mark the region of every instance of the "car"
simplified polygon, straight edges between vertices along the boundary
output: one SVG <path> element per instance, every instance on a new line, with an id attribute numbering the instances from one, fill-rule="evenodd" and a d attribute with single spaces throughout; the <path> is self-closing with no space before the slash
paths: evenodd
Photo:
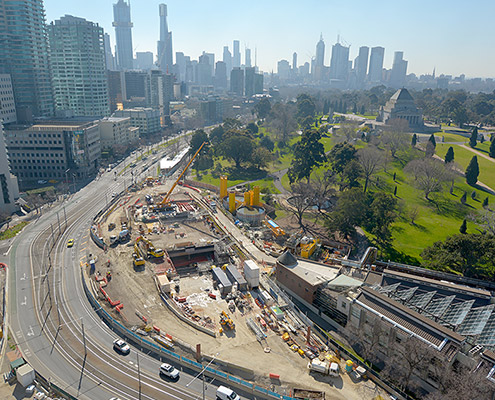
<path id="1" fill-rule="evenodd" d="M 117 193 L 115 192 L 112 193 L 112 198 L 116 197 L 117 195 Z"/>
<path id="2" fill-rule="evenodd" d="M 67 247 L 69 248 L 73 247 L 74 243 L 74 239 L 69 239 L 67 243 Z"/>
<path id="3" fill-rule="evenodd" d="M 162 363 L 160 367 L 160 374 L 162 374 L 170 378 L 174 379 L 178 379 L 180 374 L 179 370 L 178 370 L 174 367 L 171 365 L 166 363 Z"/>
<path id="4" fill-rule="evenodd" d="M 45 180 L 38 180 L 38 184 L 45 184 L 48 182 Z"/>
<path id="5" fill-rule="evenodd" d="M 120 339 L 117 339 L 113 341 L 113 348 L 117 351 L 125 355 L 130 353 L 130 347 L 124 340 Z"/>
<path id="6" fill-rule="evenodd" d="M 132 168 L 134 168 L 136 165 L 136 163 L 131 163 L 130 166 Z"/>

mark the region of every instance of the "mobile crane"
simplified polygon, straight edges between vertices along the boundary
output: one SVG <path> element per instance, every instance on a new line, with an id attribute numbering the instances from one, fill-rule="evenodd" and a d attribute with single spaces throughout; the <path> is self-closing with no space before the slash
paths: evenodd
<path id="1" fill-rule="evenodd" d="M 206 141 L 201 144 L 201 145 L 184 169 L 177 179 L 174 183 L 169 191 L 162 200 L 162 201 L 157 204 L 155 206 L 149 207 L 154 211 L 163 211 L 167 209 L 170 205 L 170 203 L 169 199 L 171 194 L 175 188 L 182 177 L 188 169 L 203 147 L 207 142 Z"/>

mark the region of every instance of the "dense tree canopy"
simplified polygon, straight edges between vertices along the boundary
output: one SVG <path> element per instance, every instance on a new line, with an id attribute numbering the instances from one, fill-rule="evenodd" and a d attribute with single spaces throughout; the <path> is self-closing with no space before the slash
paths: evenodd
<path id="1" fill-rule="evenodd" d="M 288 172 L 289 181 L 292 183 L 300 180 L 304 178 L 308 180 L 314 168 L 321 165 L 326 159 L 323 145 L 320 141 L 321 137 L 321 133 L 313 129 L 309 129 L 304 131 L 301 137 L 301 140 L 294 145 L 293 153 L 294 157 Z"/>

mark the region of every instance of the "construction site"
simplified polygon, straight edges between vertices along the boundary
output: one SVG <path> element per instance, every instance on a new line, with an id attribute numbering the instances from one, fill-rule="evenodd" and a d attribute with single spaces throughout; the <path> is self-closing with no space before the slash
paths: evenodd
<path id="1" fill-rule="evenodd" d="M 298 235 L 289 235 L 267 215 L 257 187 L 243 193 L 228 192 L 228 178 L 222 177 L 218 193 L 182 184 L 181 179 L 202 147 L 190 158 L 185 151 L 175 162 L 180 166 L 175 176 L 148 177 L 141 182 L 136 182 L 124 193 L 115 199 L 109 209 L 99 217 L 91 229 L 95 245 L 83 263 L 94 294 L 107 311 L 131 330 L 154 341 L 165 348 L 181 353 L 198 355 L 198 345 L 202 354 L 216 355 L 216 363 L 232 373 L 287 395 L 292 394 L 294 389 L 312 389 L 325 394 L 327 399 L 350 399 L 373 398 L 370 386 L 356 382 L 347 374 L 330 372 L 330 365 L 337 364 L 344 371 L 346 360 L 328 348 L 289 307 L 282 294 L 270 278 L 274 273 L 274 261 L 284 248 L 292 249 L 298 256 L 309 258 L 317 254 L 324 259 L 347 248 L 325 248 L 319 240 Z M 243 246 L 243 241 L 256 246 L 270 260 L 261 262 Z M 370 397 L 362 396 L 369 389 Z"/>

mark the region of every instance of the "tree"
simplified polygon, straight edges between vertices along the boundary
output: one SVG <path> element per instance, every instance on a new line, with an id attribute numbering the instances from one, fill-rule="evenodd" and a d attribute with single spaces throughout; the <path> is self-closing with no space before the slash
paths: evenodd
<path id="1" fill-rule="evenodd" d="M 263 136 L 260 141 L 259 143 L 260 145 L 261 146 L 267 149 L 271 152 L 273 152 L 275 146 L 273 141 L 267 136 Z"/>
<path id="2" fill-rule="evenodd" d="M 341 177 L 339 189 L 341 191 L 352 188 L 360 187 L 359 179 L 363 177 L 363 172 L 361 166 L 357 160 L 353 159 L 346 165 L 342 173 L 341 172 Z"/>
<path id="3" fill-rule="evenodd" d="M 434 134 L 431 134 L 431 135 L 428 140 L 428 141 L 432 143 L 435 148 L 436 148 L 436 140 Z"/>
<path id="4" fill-rule="evenodd" d="M 478 179 L 479 173 L 479 167 L 477 159 L 477 156 L 473 156 L 467 168 L 466 169 L 465 175 L 467 183 L 472 186 L 476 185 Z"/>
<path id="5" fill-rule="evenodd" d="M 417 136 L 415 132 L 412 136 L 411 143 L 411 147 L 415 148 L 414 147 L 416 146 L 417 142 Z"/>
<path id="6" fill-rule="evenodd" d="M 253 141 L 246 136 L 238 134 L 234 134 L 225 139 L 222 144 L 222 152 L 225 157 L 235 162 L 236 168 L 240 168 L 241 162 L 246 161 L 250 161 L 252 156 L 253 148 Z"/>
<path id="7" fill-rule="evenodd" d="M 466 234 L 467 232 L 467 223 L 466 219 L 464 219 L 459 229 L 460 233 L 462 234 Z"/>
<path id="8" fill-rule="evenodd" d="M 347 163 L 354 159 L 357 151 L 354 146 L 344 142 L 336 144 L 330 151 L 328 155 L 328 160 L 333 171 L 338 174 L 342 173 Z"/>
<path id="9" fill-rule="evenodd" d="M 383 133 L 381 137 L 381 140 L 384 145 L 390 152 L 393 158 L 396 158 L 396 154 L 400 151 L 406 149 L 408 145 L 408 137 L 406 133 L 401 131 L 394 130 L 390 130 Z"/>
<path id="10" fill-rule="evenodd" d="M 423 158 L 414 160 L 408 163 L 404 169 L 404 171 L 413 175 L 415 179 L 414 184 L 424 193 L 425 199 L 430 200 L 428 196 L 432 193 L 441 191 L 445 183 L 451 179 L 452 179 L 452 173 L 441 161 L 431 158 Z"/>
<path id="11" fill-rule="evenodd" d="M 297 108 L 297 120 L 302 121 L 308 117 L 313 118 L 316 111 L 316 107 L 312 97 L 306 94 L 300 94 L 297 98 L 296 106 Z"/>
<path id="12" fill-rule="evenodd" d="M 313 169 L 323 163 L 326 159 L 323 145 L 320 141 L 321 137 L 321 133 L 312 129 L 310 130 L 305 130 L 302 135 L 300 141 L 295 144 L 293 153 L 294 155 L 291 165 L 288 170 L 288 175 L 290 183 L 306 178 L 309 183 L 309 178 Z"/>
<path id="13" fill-rule="evenodd" d="M 375 147 L 369 146 L 364 148 L 357 151 L 357 157 L 363 174 L 365 179 L 364 192 L 368 191 L 367 190 L 370 178 L 379 170 L 383 163 L 383 159 L 382 152 Z"/>
<path id="14" fill-rule="evenodd" d="M 251 162 L 255 168 L 261 169 L 266 168 L 272 159 L 272 155 L 269 150 L 265 148 L 260 146 L 255 148 L 252 154 L 251 161 Z"/>
<path id="15" fill-rule="evenodd" d="M 270 113 L 268 117 L 268 123 L 269 127 L 273 130 L 277 138 L 282 144 L 286 144 L 290 134 L 297 129 L 297 123 L 294 117 L 295 113 L 295 106 L 292 104 L 288 104 L 276 103 L 272 108 Z"/>
<path id="16" fill-rule="evenodd" d="M 263 97 L 254 107 L 254 111 L 258 117 L 262 120 L 264 120 L 269 114 L 271 110 L 271 104 L 268 98 L 267 97 Z"/>
<path id="17" fill-rule="evenodd" d="M 379 192 L 370 197 L 368 201 L 369 205 L 366 209 L 366 216 L 363 222 L 364 227 L 375 236 L 375 241 L 380 249 L 384 249 L 389 246 L 392 238 L 390 227 L 397 217 L 397 200 L 392 196 L 383 192 Z"/>
<path id="18" fill-rule="evenodd" d="M 489 155 L 491 158 L 495 158 L 495 141 L 491 141 L 489 149 Z M 495 135 L 491 135 L 494 136 L 495 138 Z"/>
<path id="19" fill-rule="evenodd" d="M 483 208 L 487 208 L 489 203 L 489 199 L 490 198 L 486 197 L 483 202 L 482 205 Z"/>
<path id="20" fill-rule="evenodd" d="M 467 233 L 450 236 L 444 241 L 435 242 L 432 246 L 425 248 L 421 254 L 423 261 L 423 265 L 428 268 L 450 272 L 454 271 L 468 277 L 473 277 L 493 280 L 495 276 L 494 254 L 495 250 L 495 239 L 493 235 L 489 234 L 469 234 Z"/>
<path id="21" fill-rule="evenodd" d="M 208 142 L 208 135 L 203 131 L 205 130 L 199 129 L 201 130 L 196 130 L 193 134 L 191 138 L 190 147 L 190 151 L 188 151 L 192 154 L 196 153 L 196 152 L 204 142 Z"/>
<path id="22" fill-rule="evenodd" d="M 219 143 L 223 140 L 223 136 L 225 132 L 224 127 L 221 125 L 220 125 L 211 130 L 210 134 L 209 135 L 211 142 L 215 145 Z"/>
<path id="23" fill-rule="evenodd" d="M 478 128 L 475 126 L 472 131 L 469 142 L 470 147 L 475 148 L 477 144 L 478 132 Z"/>
<path id="24" fill-rule="evenodd" d="M 247 132 L 253 135 L 257 134 L 259 131 L 258 125 L 252 122 L 247 124 L 246 129 Z"/>
<path id="25" fill-rule="evenodd" d="M 365 198 L 365 194 L 359 188 L 352 188 L 352 189 L 342 192 L 339 197 L 333 211 L 327 215 L 328 219 L 326 225 L 330 232 L 338 232 L 346 238 L 350 238 L 356 231 L 356 226 L 359 226 L 362 222 L 364 215 L 364 210 L 366 205 Z"/>
<path id="26" fill-rule="evenodd" d="M 295 216 L 300 227 L 304 230 L 306 230 L 303 221 L 304 213 L 308 210 L 315 205 L 314 192 L 313 188 L 310 184 L 306 184 L 299 182 L 291 185 L 291 190 L 292 196 L 290 200 L 290 206 L 286 208 L 291 214 Z"/>
<path id="27" fill-rule="evenodd" d="M 428 369 L 433 355 L 431 349 L 413 336 L 407 336 L 402 342 L 400 346 L 394 346 L 382 373 L 403 390 L 413 390 L 415 382 L 411 379 L 415 371 L 423 371 Z"/>
<path id="28" fill-rule="evenodd" d="M 425 153 L 425 157 L 429 157 L 427 158 L 433 157 L 433 156 L 435 153 L 435 148 L 434 144 L 430 141 L 428 141 L 426 145 Z"/>
<path id="29" fill-rule="evenodd" d="M 467 194 L 468 193 L 464 192 L 460 199 L 461 204 L 464 204 L 462 205 L 466 204 L 467 198 Z"/>
<path id="30" fill-rule="evenodd" d="M 452 146 L 450 146 L 445 156 L 445 163 L 449 163 L 453 161 L 454 161 L 454 150 Z"/>

